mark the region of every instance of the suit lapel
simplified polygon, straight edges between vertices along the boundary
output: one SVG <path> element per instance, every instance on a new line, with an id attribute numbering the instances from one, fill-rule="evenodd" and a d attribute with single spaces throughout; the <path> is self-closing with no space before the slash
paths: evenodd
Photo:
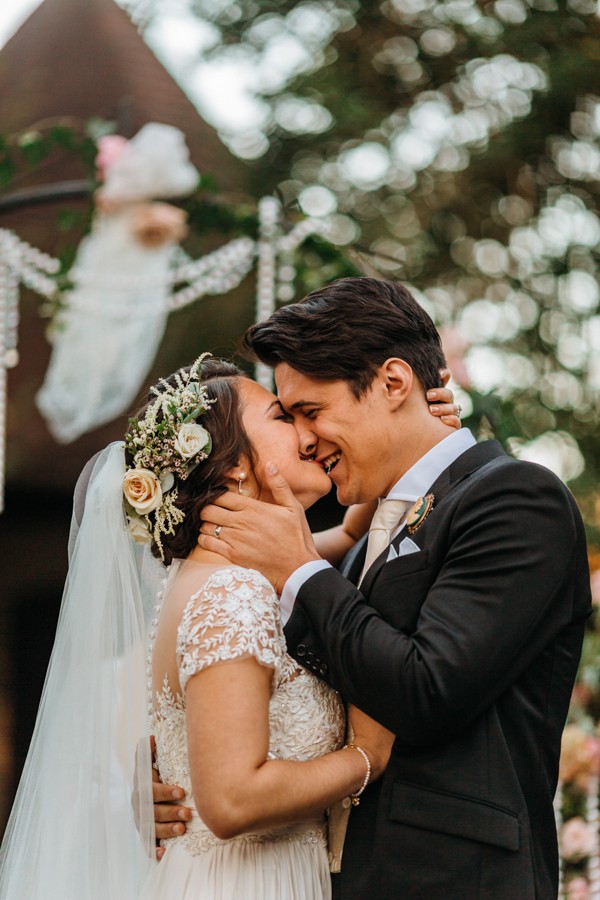
<path id="1" fill-rule="evenodd" d="M 446 495 L 452 490 L 465 478 L 496 458 L 506 455 L 501 445 L 496 441 L 487 441 L 475 445 L 467 450 L 452 463 L 438 478 L 426 493 L 433 493 L 435 497 L 435 506 L 439 505 Z"/>
<path id="2" fill-rule="evenodd" d="M 354 546 L 347 554 L 343 561 L 340 571 L 343 576 L 353 583 L 357 583 L 361 573 L 366 555 L 366 551 L 368 536 L 368 531 Z"/>
<path id="3" fill-rule="evenodd" d="M 497 458 L 506 455 L 501 445 L 496 441 L 487 441 L 475 445 L 467 450 L 452 463 L 448 468 L 443 471 L 426 493 L 433 493 L 435 498 L 434 510 L 443 501 L 445 497 L 465 479 L 483 466 Z M 369 595 L 373 583 L 386 561 L 389 551 L 389 546 L 373 564 L 365 576 L 361 585 L 361 591 L 365 596 Z M 401 541 L 407 536 L 404 528 L 394 539 L 392 543 L 397 551 Z M 413 534 L 411 539 L 421 546 Z M 362 556 L 363 561 L 366 554 L 366 549 Z M 359 570 L 356 579 L 361 575 Z"/>

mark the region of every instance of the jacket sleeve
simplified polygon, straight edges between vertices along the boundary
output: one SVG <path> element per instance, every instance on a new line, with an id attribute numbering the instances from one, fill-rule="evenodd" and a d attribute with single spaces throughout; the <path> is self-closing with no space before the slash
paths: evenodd
<path id="1" fill-rule="evenodd" d="M 573 618 L 583 619 L 589 612 L 589 593 L 585 596 L 587 561 L 581 518 L 567 489 L 545 468 L 510 460 L 499 478 L 497 473 L 481 477 L 475 489 L 467 487 L 455 509 L 449 529 L 445 559 L 424 600 L 415 631 L 409 635 L 395 630 L 367 603 L 361 593 L 333 569 L 316 574 L 300 589 L 287 642 L 295 656 L 299 648 L 290 645 L 301 637 L 304 625 L 304 643 L 315 640 L 314 652 L 325 664 L 328 680 L 349 700 L 393 731 L 407 746 L 419 746 L 446 738 L 462 730 L 496 700 Z M 377 582 L 370 599 L 376 604 Z M 398 602 L 402 602 L 400 582 Z"/>

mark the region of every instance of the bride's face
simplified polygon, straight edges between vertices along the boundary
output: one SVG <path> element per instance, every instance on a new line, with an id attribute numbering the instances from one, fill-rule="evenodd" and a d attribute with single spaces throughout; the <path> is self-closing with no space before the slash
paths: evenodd
<path id="1" fill-rule="evenodd" d="M 331 481 L 320 465 L 301 457 L 298 436 L 291 418 L 285 413 L 276 397 L 260 385 L 246 378 L 240 378 L 239 391 L 242 413 L 242 420 L 247 434 L 256 452 L 256 474 L 261 485 L 265 484 L 265 467 L 268 462 L 275 463 L 296 497 L 305 509 L 331 490 Z M 251 495 L 257 496 L 259 488 L 252 483 L 250 475 L 245 484 Z M 259 496 L 261 500 L 271 501 L 272 497 L 267 488 L 262 485 Z"/>

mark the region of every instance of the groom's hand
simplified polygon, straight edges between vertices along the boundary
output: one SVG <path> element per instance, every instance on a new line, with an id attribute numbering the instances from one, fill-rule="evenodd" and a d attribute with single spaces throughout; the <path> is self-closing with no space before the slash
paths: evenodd
<path id="1" fill-rule="evenodd" d="M 189 807 L 177 803 L 185 798 L 185 791 L 180 787 L 176 785 L 163 784 L 157 771 L 153 764 L 152 769 L 152 784 L 156 842 L 156 857 L 159 862 L 166 850 L 157 843 L 161 840 L 186 833 L 186 822 L 190 820 L 192 814 Z M 136 828 L 140 831 L 140 787 L 139 774 L 142 767 L 141 762 L 148 751 L 154 761 L 156 751 L 156 743 L 153 735 L 149 739 L 149 750 L 145 738 L 141 739 L 136 749 L 134 775 L 134 790 L 131 798 Z"/>
<path id="2" fill-rule="evenodd" d="M 157 772 L 153 768 L 153 795 L 155 826 L 156 837 L 157 841 L 184 834 L 186 830 L 186 822 L 191 819 L 191 810 L 186 806 L 181 805 L 176 801 L 184 799 L 185 793 L 181 787 L 161 783 Z M 156 856 L 159 861 L 165 853 L 165 848 L 157 846 Z"/>
<path id="3" fill-rule="evenodd" d="M 306 562 L 319 559 L 302 506 L 295 498 L 289 486 L 274 464 L 268 463 L 266 467 L 266 482 L 275 502 L 269 503 L 231 492 L 226 492 L 202 511 L 202 525 L 198 543 L 204 549 L 221 554 L 235 564 L 258 570 L 267 578 L 279 594 L 289 577 L 298 567 Z"/>

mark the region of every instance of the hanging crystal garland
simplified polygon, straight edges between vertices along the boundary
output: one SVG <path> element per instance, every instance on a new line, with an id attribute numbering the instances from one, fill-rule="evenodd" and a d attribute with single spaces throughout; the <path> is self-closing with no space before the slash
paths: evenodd
<path id="1" fill-rule="evenodd" d="M 232 241 L 215 251 L 196 261 L 188 261 L 173 269 L 170 278 L 172 284 L 190 282 L 187 286 L 173 293 L 170 298 L 169 309 L 179 309 L 193 302 L 206 294 L 220 294 L 228 292 L 238 286 L 251 269 L 256 255 L 256 243 L 249 238 L 243 237 Z"/>
<path id="2" fill-rule="evenodd" d="M 156 284 L 154 280 L 142 274 L 133 276 L 115 276 L 110 273 L 94 273 L 93 284 L 106 292 L 101 304 L 90 301 L 89 295 L 70 296 L 70 307 L 90 314 L 118 319 L 148 317 L 184 308 L 207 294 L 224 294 L 237 287 L 252 268 L 256 254 L 256 244 L 251 238 L 243 237 L 232 241 L 198 260 L 185 259 L 169 271 L 167 283 L 171 289 L 176 285 L 185 285 L 168 295 L 166 304 L 145 304 L 143 308 L 131 308 L 110 301 L 110 293 L 124 288 L 139 289 Z M 91 282 L 90 274 L 73 269 L 70 274 L 71 280 L 80 286 Z"/>
<path id="3" fill-rule="evenodd" d="M 102 270 L 91 273 L 74 266 L 69 273 L 70 283 L 84 285 L 92 281 L 97 293 L 99 287 L 103 296 L 101 304 L 93 301 L 94 292 L 75 295 L 69 290 L 69 300 L 72 306 L 80 304 L 77 312 L 116 320 L 152 316 L 182 308 L 207 295 L 223 294 L 237 287 L 257 262 L 256 321 L 262 321 L 272 314 L 278 301 L 283 304 L 294 299 L 295 264 L 294 252 L 309 235 L 328 232 L 322 219 L 307 219 L 298 223 L 287 232 L 283 233 L 281 204 L 277 198 L 269 196 L 261 199 L 258 204 L 259 238 L 257 242 L 248 237 L 237 238 L 195 261 L 180 250 L 166 274 L 166 298 L 157 309 L 152 306 L 134 311 L 111 301 L 110 294 L 128 289 L 141 290 L 150 283 L 146 272 L 133 275 L 117 274 Z M 6 437 L 7 369 L 18 364 L 18 291 L 21 283 L 51 302 L 60 294 L 57 277 L 60 271 L 60 261 L 30 245 L 8 229 L 0 229 L 0 513 L 3 508 Z M 270 368 L 259 364 L 256 368 L 256 380 L 271 390 L 273 377 Z"/>
<path id="4" fill-rule="evenodd" d="M 282 212 L 280 201 L 275 197 L 263 197 L 259 204 L 259 232 L 256 310 L 255 321 L 260 322 L 268 318 L 275 309 L 276 302 L 287 303 L 294 299 L 294 282 L 296 274 L 294 263 L 294 253 L 306 238 L 314 234 L 327 234 L 328 225 L 323 219 L 308 218 L 295 225 L 287 234 L 282 234 L 281 216 Z M 273 390 L 273 374 L 270 368 L 258 362 L 255 367 L 255 377 L 258 382 L 269 390 Z"/>
<path id="5" fill-rule="evenodd" d="M 255 322 L 261 322 L 268 318 L 275 309 L 276 294 L 275 277 L 277 257 L 277 244 L 280 228 L 281 204 L 277 198 L 268 196 L 261 199 L 258 209 L 259 224 L 256 307 Z M 259 362 L 255 367 L 255 380 L 270 391 L 273 387 L 273 374 L 271 368 Z"/>
<path id="6" fill-rule="evenodd" d="M 57 273 L 60 266 L 58 261 L 36 249 L 20 239 L 8 230 L 0 229 L 0 514 L 4 508 L 7 407 L 7 370 L 16 366 L 18 362 L 19 288 L 20 282 L 48 299 L 56 295 L 56 282 L 49 275 Z"/>
<path id="7" fill-rule="evenodd" d="M 288 303 L 294 299 L 294 283 L 296 275 L 296 268 L 294 264 L 294 253 L 307 237 L 317 234 L 326 234 L 328 229 L 327 223 L 323 220 L 311 218 L 298 223 L 290 232 L 280 237 L 277 248 L 278 252 L 278 260 L 276 294 L 277 300 L 282 303 Z"/>
<path id="8" fill-rule="evenodd" d="M 57 293 L 57 284 L 55 278 L 60 269 L 60 261 L 33 247 L 20 239 L 11 231 L 4 229 L 0 229 L 0 256 L 15 274 L 18 280 L 32 290 L 48 299 L 53 299 Z"/>
<path id="9" fill-rule="evenodd" d="M 0 255 L 0 514 L 4 508 L 4 483 L 5 461 L 6 435 L 7 374 L 6 357 L 7 320 L 9 304 L 8 296 L 9 292 L 8 285 L 8 267 L 2 260 Z"/>

